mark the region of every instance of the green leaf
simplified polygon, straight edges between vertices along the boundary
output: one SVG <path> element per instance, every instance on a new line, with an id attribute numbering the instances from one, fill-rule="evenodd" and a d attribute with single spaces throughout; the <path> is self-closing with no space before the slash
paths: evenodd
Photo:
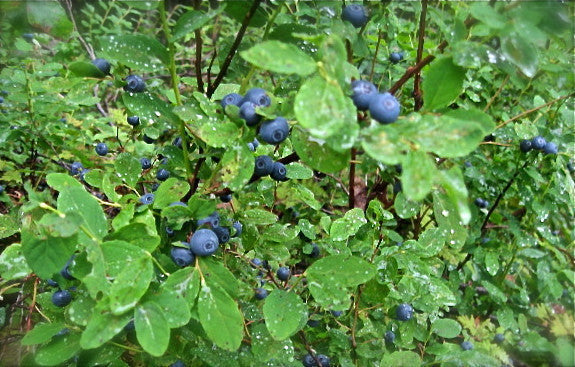
<path id="1" fill-rule="evenodd" d="M 101 78 L 105 77 L 105 74 L 91 62 L 77 61 L 69 64 L 68 69 L 77 76 L 81 77 L 96 78 Z"/>
<path id="2" fill-rule="evenodd" d="M 204 284 L 201 288 L 198 299 L 197 310 L 201 324 L 208 337 L 219 347 L 226 350 L 233 351 L 237 350 L 241 344 L 243 336 L 243 317 L 239 310 L 235 301 L 225 292 L 218 287 L 210 287 Z"/>
<path id="3" fill-rule="evenodd" d="M 465 78 L 465 70 L 459 66 L 455 65 L 451 57 L 444 57 L 433 61 L 430 66 L 424 74 L 423 84 L 422 85 L 425 111 L 433 111 L 445 107 L 452 103 L 463 91 L 463 82 Z"/>
<path id="4" fill-rule="evenodd" d="M 497 273 L 500 267 L 499 260 L 499 254 L 495 252 L 489 252 L 485 253 L 485 267 L 487 271 L 490 275 L 495 276 Z"/>
<path id="5" fill-rule="evenodd" d="M 131 115 L 139 116 L 141 125 L 148 132 L 149 129 L 154 129 L 158 131 L 158 134 L 166 128 L 172 128 L 176 126 L 179 120 L 178 116 L 173 111 L 171 105 L 149 92 L 145 92 L 141 93 L 124 93 L 122 96 L 122 101 Z M 156 138 L 158 136 L 151 136 L 151 133 L 149 137 Z"/>
<path id="6" fill-rule="evenodd" d="M 201 271 L 204 276 L 205 281 L 209 287 L 216 287 L 223 290 L 232 297 L 234 298 L 238 297 L 239 285 L 238 281 L 232 272 L 219 261 L 208 257 L 200 257 L 198 260 Z"/>
<path id="7" fill-rule="evenodd" d="M 495 8 L 488 4 L 480 2 L 476 2 L 471 4 L 470 9 L 471 15 L 485 24 L 489 27 L 495 29 L 500 29 L 504 27 L 506 22 L 506 18 L 502 15 L 497 12 Z"/>
<path id="8" fill-rule="evenodd" d="M 119 62 L 131 68 L 141 71 L 155 72 L 163 68 L 169 63 L 169 55 L 166 47 L 155 39 L 145 35 L 139 34 L 131 35 L 115 35 L 100 37 L 101 53 L 102 57 Z"/>
<path id="9" fill-rule="evenodd" d="M 354 208 L 345 213 L 344 217 L 338 219 L 334 221 L 331 227 L 330 232 L 331 239 L 335 241 L 343 241 L 355 234 L 356 234 L 360 227 L 367 223 L 363 210 L 359 208 Z"/>
<path id="10" fill-rule="evenodd" d="M 275 223 L 279 220 L 276 215 L 268 211 L 261 209 L 249 209 L 243 212 L 243 220 L 246 224 L 267 225 Z"/>
<path id="11" fill-rule="evenodd" d="M 445 190 L 449 199 L 457 210 L 463 226 L 469 224 L 471 217 L 471 212 L 468 203 L 468 193 L 460 167 L 455 166 L 447 171 L 440 171 L 440 177 L 441 183 Z"/>
<path id="12" fill-rule="evenodd" d="M 26 346 L 31 345 L 40 344 L 48 341 L 61 330 L 64 328 L 64 324 L 57 322 L 52 323 L 39 323 L 22 338 L 20 342 L 21 344 Z"/>
<path id="13" fill-rule="evenodd" d="M 310 291 L 316 301 L 322 306 L 327 309 L 344 309 L 348 308 L 353 287 L 366 282 L 374 276 L 376 272 L 374 266 L 361 258 L 344 255 L 332 255 L 323 258 L 315 262 L 305 272 L 308 282 Z"/>
<path id="14" fill-rule="evenodd" d="M 386 125 L 381 125 L 379 124 L 362 130 L 362 146 L 367 154 L 371 157 L 383 163 L 392 165 L 400 163 L 402 159 L 404 151 L 408 149 L 407 144 L 401 139 L 401 135 L 403 132 L 404 122 Z"/>
<path id="15" fill-rule="evenodd" d="M 77 236 L 65 237 L 52 237 L 48 235 L 40 235 L 38 238 L 27 229 L 23 229 L 21 235 L 22 239 L 22 253 L 26 259 L 27 263 L 30 267 L 40 278 L 45 279 L 51 278 L 52 275 L 59 272 L 65 265 L 68 260 L 75 251 L 77 243 Z"/>
<path id="16" fill-rule="evenodd" d="M 161 240 L 156 231 L 155 224 L 154 222 L 149 222 L 147 223 L 132 223 L 119 229 L 119 230 L 112 232 L 106 238 L 106 240 L 119 240 L 128 242 L 140 248 L 149 252 L 153 252 L 160 243 Z"/>
<path id="17" fill-rule="evenodd" d="M 196 130 L 197 136 L 208 145 L 214 147 L 224 147 L 231 146 L 237 143 L 241 134 L 241 132 L 237 125 L 231 122 L 223 122 L 209 121 L 200 125 L 199 129 Z"/>
<path id="18" fill-rule="evenodd" d="M 26 11 L 27 19 L 30 25 L 31 26 L 41 28 L 45 32 L 54 27 L 64 20 L 67 20 L 67 16 L 63 7 L 57 1 L 45 1 L 37 3 L 26 3 Z"/>
<path id="19" fill-rule="evenodd" d="M 456 249 L 460 249 L 464 245 L 468 235 L 467 227 L 462 226 L 462 219 L 451 199 L 445 194 L 435 191 L 433 194 L 433 205 L 434 217 L 439 227 L 442 231 L 444 237 L 449 246 Z"/>
<path id="20" fill-rule="evenodd" d="M 513 64 L 517 66 L 523 74 L 529 78 L 533 78 L 537 72 L 538 62 L 538 55 L 536 49 L 533 44 L 524 39 L 522 35 L 516 32 L 510 32 L 512 33 L 501 35 L 501 49 L 503 56 L 510 60 Z"/>
<path id="21" fill-rule="evenodd" d="M 156 192 L 154 202 L 153 204 L 154 208 L 159 209 L 164 207 L 174 202 L 180 201 L 183 196 L 187 194 L 190 189 L 190 185 L 185 181 L 172 177 L 170 177 L 165 181 L 161 183 Z"/>
<path id="22" fill-rule="evenodd" d="M 274 339 L 281 340 L 288 338 L 293 335 L 303 327 L 307 321 L 308 315 L 307 308 L 300 297 L 293 292 L 287 292 L 279 289 L 272 292 L 265 300 L 263 308 L 266 326 Z"/>
<path id="23" fill-rule="evenodd" d="M 254 170 L 254 160 L 252 152 L 249 149 L 246 144 L 238 144 L 227 149 L 214 171 L 214 174 L 209 183 L 205 188 L 207 190 L 212 187 L 226 187 L 234 191 L 239 191 L 249 182 Z"/>
<path id="24" fill-rule="evenodd" d="M 187 35 L 191 35 L 195 30 L 200 28 L 222 12 L 226 8 L 225 3 L 221 3 L 217 9 L 204 13 L 200 11 L 194 10 L 189 11 L 181 15 L 178 19 L 173 29 L 173 40 L 176 41 L 183 37 Z"/>
<path id="25" fill-rule="evenodd" d="M 7 238 L 20 231 L 20 222 L 17 211 L 14 211 L 7 214 L 0 214 L 0 239 Z"/>
<path id="26" fill-rule="evenodd" d="M 389 354 L 384 355 L 380 362 L 380 366 L 399 367 L 403 367 L 420 366 L 422 362 L 418 354 L 410 351 L 396 351 Z"/>
<path id="27" fill-rule="evenodd" d="M 430 228 L 422 233 L 417 241 L 417 251 L 418 255 L 422 258 L 428 257 L 432 257 L 438 254 L 442 249 L 445 243 L 445 238 L 443 237 L 439 228 Z"/>
<path id="28" fill-rule="evenodd" d="M 39 348 L 35 354 L 35 359 L 38 364 L 46 366 L 54 366 L 59 365 L 63 362 L 71 358 L 80 351 L 80 338 L 78 333 L 71 332 L 65 335 L 53 338 L 49 343 Z"/>
<path id="29" fill-rule="evenodd" d="M 165 318 L 167 324 L 169 328 L 175 328 L 183 326 L 187 324 L 191 317 L 191 307 L 183 295 L 169 289 L 170 288 L 163 287 L 159 293 L 156 293 L 151 296 L 146 298 L 149 301 L 154 303 L 160 307 Z"/>
<path id="30" fill-rule="evenodd" d="M 22 252 L 22 244 L 11 244 L 0 253 L 0 273 L 4 281 L 7 281 L 24 277 L 32 272 L 27 263 L 25 257 Z"/>
<path id="31" fill-rule="evenodd" d="M 292 187 L 294 188 L 295 192 L 295 197 L 308 205 L 315 210 L 319 210 L 322 206 L 320 202 L 316 200 L 313 192 L 309 189 L 303 185 L 296 183 L 292 183 Z"/>
<path id="32" fill-rule="evenodd" d="M 262 237 L 268 241 L 273 242 L 282 243 L 293 240 L 297 235 L 299 231 L 298 227 L 295 227 L 288 223 L 284 224 L 276 223 L 270 226 L 263 231 Z"/>
<path id="33" fill-rule="evenodd" d="M 125 267 L 121 273 L 117 276 L 109 290 L 110 300 L 110 309 L 114 315 L 120 315 L 133 308 L 146 291 L 153 276 L 153 266 L 150 257 L 146 256 L 132 262 L 131 266 Z"/>
<path id="34" fill-rule="evenodd" d="M 263 69 L 278 73 L 293 74 L 297 74 L 302 76 L 306 76 L 312 73 L 316 70 L 316 64 L 315 60 L 306 54 L 293 44 L 288 44 L 273 40 L 258 43 L 248 50 L 240 52 L 241 57 L 247 61 Z"/>
<path id="35" fill-rule="evenodd" d="M 332 34 L 322 42 L 319 49 L 322 61 L 322 68 L 330 78 L 338 82 L 340 86 L 344 86 L 348 84 L 346 71 L 347 69 L 347 54 L 344 43 L 336 34 Z"/>
<path id="36" fill-rule="evenodd" d="M 295 150 L 300 158 L 305 164 L 318 171 L 328 173 L 335 173 L 340 171 L 346 167 L 350 158 L 349 156 L 349 152 L 339 152 L 334 150 L 323 142 L 310 136 L 309 133 L 296 126 L 292 130 L 290 138 Z"/>
<path id="37" fill-rule="evenodd" d="M 308 130 L 310 135 L 315 138 L 320 145 L 327 144 L 333 149 L 340 151 L 351 148 L 357 137 L 359 130 L 359 125 L 357 124 L 356 109 L 351 99 L 344 93 L 339 85 L 331 83 L 319 77 L 315 77 L 305 82 L 300 89 L 295 98 L 294 109 L 295 114 L 301 126 Z"/>
<path id="38" fill-rule="evenodd" d="M 432 331 L 441 337 L 446 338 L 454 338 L 458 336 L 462 329 L 461 325 L 457 321 L 450 319 L 438 319 L 433 322 L 432 327 Z"/>
<path id="39" fill-rule="evenodd" d="M 297 163 L 292 163 L 287 165 L 286 168 L 286 172 L 287 170 L 286 176 L 291 179 L 308 179 L 313 177 L 313 171 L 307 167 L 304 166 L 296 162 Z"/>
<path id="40" fill-rule="evenodd" d="M 108 309 L 107 299 L 104 299 L 97 303 L 97 304 L 80 339 L 80 344 L 83 349 L 91 349 L 99 347 L 105 343 L 121 331 L 131 319 L 134 313 L 125 313 L 121 315 L 113 315 Z"/>
<path id="41" fill-rule="evenodd" d="M 416 201 L 424 199 L 431 190 L 432 186 L 437 170 L 433 162 L 424 151 L 410 151 L 402 163 L 403 170 L 401 176 L 402 189 L 408 199 Z"/>
<path id="42" fill-rule="evenodd" d="M 411 218 L 416 215 L 420 211 L 421 203 L 417 201 L 413 201 L 408 199 L 402 191 L 396 195 L 394 203 L 394 207 L 398 216 L 401 218 L 406 219 Z"/>
<path id="43" fill-rule="evenodd" d="M 200 276 L 198 271 L 192 267 L 181 269 L 171 274 L 162 285 L 161 287 L 182 297 L 186 300 L 189 308 L 191 308 L 195 303 L 200 287 Z"/>
<path id="44" fill-rule="evenodd" d="M 130 153 L 120 153 L 117 157 L 114 163 L 115 169 L 121 179 L 123 179 L 126 184 L 131 187 L 135 187 L 139 179 L 142 170 L 141 165 L 139 159 L 134 156 Z"/>
<path id="45" fill-rule="evenodd" d="M 294 348 L 291 339 L 275 340 L 270 334 L 264 323 L 255 324 L 254 322 L 250 332 L 252 344 L 251 345 L 251 351 L 258 362 L 264 363 L 274 359 L 277 360 L 292 360 L 294 353 Z"/>
<path id="46" fill-rule="evenodd" d="M 145 302 L 145 303 L 137 307 L 134 314 L 134 324 L 138 341 L 145 351 L 151 355 L 158 357 L 164 354 L 169 344 L 170 336 L 170 330 L 162 309 L 155 302 Z"/>

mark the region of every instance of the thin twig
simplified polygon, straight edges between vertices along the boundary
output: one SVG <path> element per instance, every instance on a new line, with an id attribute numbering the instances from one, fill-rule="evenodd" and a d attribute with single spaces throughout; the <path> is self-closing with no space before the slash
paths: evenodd
<path id="1" fill-rule="evenodd" d="M 263 0 L 254 0 L 252 6 L 246 14 L 236 37 L 215 80 L 213 84 L 210 87 L 207 92 L 207 97 L 210 98 L 218 87 L 222 81 L 227 72 L 232 60 L 235 55 L 238 48 L 242 40 L 246 30 L 252 18 L 260 4 Z"/>
<path id="2" fill-rule="evenodd" d="M 487 111 L 492 104 L 499 95 L 504 87 L 507 83 L 510 77 L 510 74 L 508 74 L 497 91 L 492 97 L 488 103 L 485 107 L 483 111 L 483 112 L 487 112 Z"/>
<path id="3" fill-rule="evenodd" d="M 201 67 L 202 59 L 202 52 L 203 44 L 201 28 L 195 29 L 195 51 L 196 55 L 194 65 L 195 63 L 196 78 L 198 91 L 202 93 L 204 92 L 204 83 L 202 77 Z M 194 0 L 194 6 L 195 10 L 199 10 L 202 1 Z"/>
<path id="4" fill-rule="evenodd" d="M 575 93 L 570 93 L 570 94 L 557 98 L 551 101 L 539 106 L 526 111 L 509 119 L 497 126 L 497 130 L 498 129 L 504 126 L 509 123 L 524 117 L 543 108 L 551 105 L 559 101 L 575 96 Z"/>
<path id="5" fill-rule="evenodd" d="M 72 10 L 72 1 L 70 0 L 64 0 L 70 19 L 73 25 L 73 28 L 78 38 L 86 50 L 92 60 L 96 58 L 93 48 L 90 44 L 85 41 L 78 30 L 78 29 Z"/>
<path id="6" fill-rule="evenodd" d="M 428 0 L 422 0 L 422 8 L 419 23 L 418 38 L 417 59 L 417 63 L 421 62 L 423 54 L 423 50 L 425 35 L 426 20 L 427 6 Z M 423 104 L 423 98 L 421 88 L 421 75 L 419 72 L 415 74 L 414 85 L 414 101 L 415 103 L 414 110 L 418 111 L 422 108 Z"/>
<path id="7" fill-rule="evenodd" d="M 355 170 L 356 166 L 355 162 L 356 154 L 356 148 L 352 146 L 351 151 L 350 165 L 349 174 L 349 190 L 348 201 L 349 209 L 353 209 L 355 204 Z"/>

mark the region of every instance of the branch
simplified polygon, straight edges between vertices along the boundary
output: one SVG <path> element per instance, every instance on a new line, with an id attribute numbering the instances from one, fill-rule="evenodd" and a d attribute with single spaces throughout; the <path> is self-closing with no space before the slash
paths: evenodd
<path id="1" fill-rule="evenodd" d="M 222 66 L 214 82 L 209 88 L 207 92 L 207 97 L 210 98 L 213 94 L 223 79 L 240 44 L 242 40 L 246 30 L 252 18 L 260 4 L 263 0 L 254 0 L 252 6 L 245 16 L 239 31 L 233 43 L 231 48 L 228 53 Z"/>
<path id="2" fill-rule="evenodd" d="M 355 170 L 356 166 L 355 162 L 356 156 L 356 148 L 352 146 L 351 151 L 350 167 L 349 176 L 349 188 L 348 201 L 349 209 L 353 209 L 355 204 Z"/>
<path id="3" fill-rule="evenodd" d="M 418 35 L 417 64 L 421 61 L 423 54 L 423 50 L 425 35 L 426 20 L 427 6 L 428 0 L 422 0 L 422 10 L 420 15 Z M 417 111 L 421 109 L 423 105 L 423 101 L 421 87 L 421 75 L 419 72 L 415 74 L 414 85 L 414 110 Z"/>
<path id="4" fill-rule="evenodd" d="M 497 126 L 497 129 L 501 128 L 507 124 L 523 117 L 539 110 L 543 108 L 551 105 L 559 101 L 575 96 L 575 93 L 570 93 L 570 94 L 557 98 L 551 101 L 539 106 L 526 111 L 504 122 Z"/>
<path id="5" fill-rule="evenodd" d="M 202 52 L 203 42 L 202 37 L 201 28 L 195 29 L 195 38 L 196 46 L 195 44 L 196 51 L 195 49 L 196 54 L 195 63 L 194 61 L 197 83 L 198 91 L 204 94 L 204 83 L 202 77 L 201 68 L 202 56 Z M 198 11 L 202 2 L 196 0 L 194 3 L 194 8 Z"/>
<path id="6" fill-rule="evenodd" d="M 77 37 L 84 47 L 92 60 L 96 58 L 94 51 L 91 45 L 86 42 L 78 30 L 77 26 L 72 10 L 72 1 L 70 0 L 63 0 L 65 5 L 71 21 L 73 25 L 73 28 L 77 35 Z"/>

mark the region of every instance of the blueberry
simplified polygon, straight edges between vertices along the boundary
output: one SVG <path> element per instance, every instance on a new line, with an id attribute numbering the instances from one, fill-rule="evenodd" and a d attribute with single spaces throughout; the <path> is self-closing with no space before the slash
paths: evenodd
<path id="1" fill-rule="evenodd" d="M 65 123 L 67 122 L 67 120 L 64 116 L 63 118 L 60 118 L 59 121 Z"/>
<path id="2" fill-rule="evenodd" d="M 255 152 L 255 148 L 256 149 L 253 144 L 254 143 L 250 142 L 248 144 L 247 142 L 248 149 L 253 152 Z"/>
<path id="3" fill-rule="evenodd" d="M 245 120 L 247 126 L 253 126 L 257 125 L 260 121 L 261 120 L 261 116 L 257 114 L 255 109 L 256 105 L 252 102 L 248 101 L 243 103 L 240 107 L 239 114 L 240 117 Z"/>
<path id="4" fill-rule="evenodd" d="M 472 343 L 468 341 L 465 341 L 460 344 L 461 348 L 465 351 L 471 350 L 473 349 L 473 345 Z"/>
<path id="5" fill-rule="evenodd" d="M 238 221 L 235 221 L 232 225 L 232 226 L 235 230 L 233 237 L 237 237 L 241 236 L 243 228 L 242 224 Z"/>
<path id="6" fill-rule="evenodd" d="M 400 62 L 403 58 L 404 57 L 403 53 L 397 52 L 392 52 L 389 57 L 389 61 L 394 64 L 396 64 Z"/>
<path id="7" fill-rule="evenodd" d="M 306 354 L 302 360 L 302 363 L 304 367 L 316 367 L 317 365 L 316 361 L 312 355 L 311 354 Z"/>
<path id="8" fill-rule="evenodd" d="M 340 317 L 343 313 L 343 311 L 337 311 L 331 310 L 330 312 L 332 315 L 333 316 L 337 318 L 338 317 Z"/>
<path id="9" fill-rule="evenodd" d="M 282 281 L 286 281 L 290 278 L 291 274 L 291 272 L 289 268 L 284 266 L 279 268 L 278 269 L 276 273 L 277 277 Z"/>
<path id="10" fill-rule="evenodd" d="M 174 231 L 173 229 L 169 227 L 165 227 L 165 231 L 167 236 L 169 237 L 173 237 L 175 232 Z"/>
<path id="11" fill-rule="evenodd" d="M 143 170 L 151 168 L 152 166 L 151 160 L 147 158 L 144 157 L 140 159 L 141 167 Z"/>
<path id="12" fill-rule="evenodd" d="M 75 254 L 71 256 L 63 268 L 61 269 L 60 274 L 62 277 L 68 280 L 72 280 L 76 279 L 70 272 L 70 267 L 73 263 L 76 255 Z"/>
<path id="13" fill-rule="evenodd" d="M 258 267 L 262 265 L 262 260 L 258 258 L 253 258 L 255 259 L 250 260 L 250 264 L 254 267 Z"/>
<path id="14" fill-rule="evenodd" d="M 153 144 L 155 141 L 156 140 L 144 134 L 143 137 L 143 141 L 148 144 Z"/>
<path id="15" fill-rule="evenodd" d="M 69 291 L 65 290 L 61 290 L 57 291 L 53 294 L 51 299 L 53 304 L 58 307 L 64 307 L 68 305 L 71 301 L 72 297 Z"/>
<path id="16" fill-rule="evenodd" d="M 128 116 L 127 119 L 128 124 L 135 127 L 136 125 L 137 127 L 140 123 L 140 121 L 139 116 Z"/>
<path id="17" fill-rule="evenodd" d="M 260 127 L 259 134 L 261 139 L 270 144 L 278 144 L 285 140 L 289 133 L 289 125 L 284 117 L 277 117 L 276 119 L 269 121 L 264 121 Z"/>
<path id="18" fill-rule="evenodd" d="M 268 296 L 268 292 L 266 289 L 262 288 L 256 288 L 254 291 L 255 298 L 259 300 L 263 300 L 264 299 Z"/>
<path id="19" fill-rule="evenodd" d="M 483 140 L 485 142 L 494 142 L 496 139 L 495 135 L 491 134 L 490 134 L 486 136 L 485 136 Z"/>
<path id="20" fill-rule="evenodd" d="M 406 303 L 401 303 L 396 310 L 396 315 L 398 320 L 403 321 L 407 321 L 411 319 L 414 311 L 412 306 L 411 305 Z"/>
<path id="21" fill-rule="evenodd" d="M 223 97 L 220 103 L 222 107 L 223 108 L 224 108 L 228 105 L 233 105 L 240 106 L 243 97 L 240 95 L 236 93 L 230 93 Z"/>
<path id="22" fill-rule="evenodd" d="M 170 253 L 171 258 L 176 265 L 180 267 L 184 267 L 189 265 L 193 263 L 195 259 L 195 257 L 191 250 L 188 248 L 176 247 L 172 247 Z M 185 245 L 189 245 L 188 244 L 184 242 Z"/>
<path id="23" fill-rule="evenodd" d="M 547 154 L 557 154 L 558 152 L 558 148 L 556 144 L 552 142 L 547 142 L 543 148 L 543 152 Z"/>
<path id="24" fill-rule="evenodd" d="M 172 145 L 176 147 L 181 149 L 182 147 L 182 138 L 178 136 L 179 137 L 177 137 L 172 141 Z"/>
<path id="25" fill-rule="evenodd" d="M 260 143 L 257 138 L 253 138 L 255 139 L 251 142 L 255 150 L 256 149 L 259 147 Z"/>
<path id="26" fill-rule="evenodd" d="M 575 164 L 571 161 L 569 162 L 568 162 L 566 166 L 567 168 L 570 173 L 574 173 L 575 171 Z"/>
<path id="27" fill-rule="evenodd" d="M 144 81 L 140 76 L 136 75 L 128 75 L 125 79 L 126 84 L 123 88 L 125 91 L 133 93 L 137 93 L 145 91 L 146 85 Z"/>
<path id="28" fill-rule="evenodd" d="M 0 185 L 0 194 L 3 194 L 5 190 L 5 187 L 2 185 Z"/>
<path id="29" fill-rule="evenodd" d="M 35 37 L 33 33 L 26 33 L 22 34 L 22 37 L 28 41 L 32 41 L 34 38 Z"/>
<path id="30" fill-rule="evenodd" d="M 74 176 L 79 174 L 82 170 L 84 168 L 81 162 L 73 162 L 71 165 L 69 170 L 70 174 L 74 175 Z"/>
<path id="31" fill-rule="evenodd" d="M 271 157 L 270 157 L 266 155 L 261 155 L 255 158 L 255 162 L 254 175 L 260 177 L 261 177 L 269 175 L 272 171 L 274 163 Z"/>
<path id="32" fill-rule="evenodd" d="M 97 154 L 101 156 L 104 156 L 108 154 L 108 148 L 106 144 L 107 143 L 98 143 L 95 149 Z"/>
<path id="33" fill-rule="evenodd" d="M 178 360 L 175 362 L 168 366 L 171 367 L 185 367 L 184 361 L 183 363 L 181 360 Z"/>
<path id="34" fill-rule="evenodd" d="M 367 14 L 365 8 L 361 5 L 356 4 L 352 4 L 345 7 L 342 12 L 342 18 L 344 21 L 348 21 L 356 28 L 360 28 L 366 24 L 368 19 Z"/>
<path id="35" fill-rule="evenodd" d="M 192 236 L 190 240 L 190 248 L 193 253 L 197 256 L 208 256 L 213 254 L 218 249 L 219 245 L 219 241 L 218 237 L 215 232 L 209 229 L 198 229 Z"/>
<path id="36" fill-rule="evenodd" d="M 222 202 L 227 203 L 231 201 L 232 199 L 232 195 L 231 193 L 229 194 L 221 195 L 219 198 Z"/>
<path id="37" fill-rule="evenodd" d="M 151 191 L 154 192 L 159 188 L 160 184 L 156 182 L 157 183 L 153 183 L 151 186 Z"/>
<path id="38" fill-rule="evenodd" d="M 274 162 L 270 176 L 273 180 L 278 181 L 287 181 L 288 179 L 286 176 L 287 171 L 283 163 L 278 162 Z"/>
<path id="39" fill-rule="evenodd" d="M 532 148 L 532 141 L 530 140 L 524 139 L 523 141 L 522 139 L 519 146 L 521 151 L 525 153 L 529 152 Z"/>
<path id="40" fill-rule="evenodd" d="M 95 65 L 103 74 L 107 75 L 110 73 L 111 65 L 106 59 L 100 58 L 96 58 L 91 61 L 93 65 Z"/>
<path id="41" fill-rule="evenodd" d="M 309 256 L 313 258 L 316 258 L 320 256 L 320 251 L 321 253 L 319 246 L 315 243 L 313 243 L 312 246 L 312 250 Z"/>
<path id="42" fill-rule="evenodd" d="M 489 204 L 488 201 L 485 200 L 481 198 L 476 198 L 474 202 L 475 205 L 480 208 L 487 208 Z"/>
<path id="43" fill-rule="evenodd" d="M 123 330 L 127 332 L 130 332 L 135 330 L 135 326 L 134 319 L 132 319 L 124 326 Z"/>
<path id="44" fill-rule="evenodd" d="M 153 193 L 148 193 L 143 195 L 139 198 L 139 200 L 140 202 L 145 205 L 148 205 L 153 203 L 155 197 Z"/>
<path id="45" fill-rule="evenodd" d="M 4 103 L 4 98 L 2 97 L 0 97 L 0 104 L 3 103 Z"/>
<path id="46" fill-rule="evenodd" d="M 372 83 L 368 81 L 362 80 L 356 80 L 351 83 L 352 91 L 352 95 L 351 97 L 355 106 L 361 111 L 365 111 L 369 108 L 369 104 L 372 98 L 378 94 L 377 87 Z"/>
<path id="47" fill-rule="evenodd" d="M 319 365 L 319 366 L 324 367 L 330 367 L 330 358 L 322 354 L 317 355 L 317 357 L 320 364 Z"/>
<path id="48" fill-rule="evenodd" d="M 547 142 L 546 141 L 542 136 L 537 136 L 532 139 L 532 146 L 535 150 L 536 149 L 540 150 L 544 148 Z"/>
<path id="49" fill-rule="evenodd" d="M 493 339 L 495 343 L 501 343 L 505 340 L 505 336 L 503 334 L 499 333 L 496 333 Z"/>
<path id="50" fill-rule="evenodd" d="M 229 229 L 225 227 L 221 227 L 220 226 L 212 228 L 212 230 L 216 235 L 220 244 L 223 244 L 229 241 L 230 237 Z"/>
<path id="51" fill-rule="evenodd" d="M 394 332 L 392 331 L 386 331 L 384 338 L 385 342 L 389 344 L 393 344 L 395 340 L 396 337 Z"/>
<path id="52" fill-rule="evenodd" d="M 250 88 L 246 93 L 241 102 L 242 106 L 246 102 L 250 102 L 257 106 L 263 107 L 267 107 L 271 105 L 271 99 L 263 88 Z"/>
<path id="53" fill-rule="evenodd" d="M 197 227 L 199 227 L 206 224 L 210 225 L 212 228 L 219 227 L 220 223 L 220 220 L 219 216 L 217 212 L 214 212 L 207 217 L 200 219 L 199 218 L 196 222 Z"/>
<path id="54" fill-rule="evenodd" d="M 384 93 L 378 94 L 371 98 L 369 105 L 369 110 L 373 119 L 383 124 L 387 124 L 392 123 L 396 121 L 400 113 L 400 107 L 399 103 L 395 97 L 389 93 Z"/>
<path id="55" fill-rule="evenodd" d="M 314 328 L 319 326 L 320 325 L 320 321 L 318 320 L 313 319 L 309 319 L 307 322 L 307 325 L 310 327 Z"/>
<path id="56" fill-rule="evenodd" d="M 48 286 L 55 287 L 59 287 L 58 283 L 52 279 L 49 279 L 46 281 Z"/>
<path id="57" fill-rule="evenodd" d="M 159 169 L 156 174 L 156 178 L 161 181 L 164 181 L 168 179 L 170 175 L 170 172 L 165 169 L 161 168 L 163 169 Z"/>

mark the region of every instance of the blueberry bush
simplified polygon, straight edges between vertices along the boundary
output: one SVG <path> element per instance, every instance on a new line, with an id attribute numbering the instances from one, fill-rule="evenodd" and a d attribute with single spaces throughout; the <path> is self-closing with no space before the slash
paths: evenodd
<path id="1" fill-rule="evenodd" d="M 48 1 L 0 1 L 0 364 L 8 366 L 414 366 L 574 366 L 574 147 L 573 3 L 565 1 L 414 2 L 366 1 Z"/>

